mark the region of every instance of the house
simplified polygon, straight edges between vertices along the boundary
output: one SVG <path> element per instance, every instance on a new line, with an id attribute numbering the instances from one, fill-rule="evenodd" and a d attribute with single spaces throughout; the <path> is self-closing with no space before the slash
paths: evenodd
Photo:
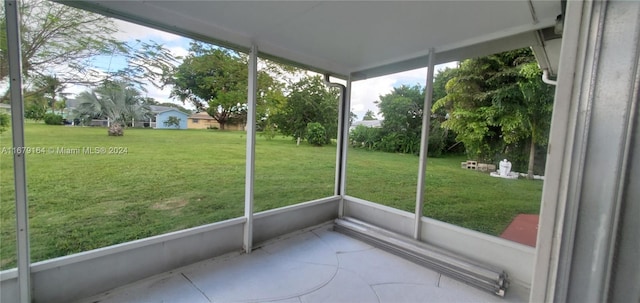
<path id="1" fill-rule="evenodd" d="M 159 106 L 151 105 L 150 108 L 152 116 L 150 120 L 150 126 L 154 128 L 161 129 L 166 129 L 164 128 L 173 129 L 187 129 L 187 120 L 189 117 L 187 114 L 177 109 L 172 107 L 163 106 Z M 166 124 L 171 117 L 175 117 L 179 119 L 179 126 L 177 127 L 173 125 L 170 126 Z"/>
<path id="2" fill-rule="evenodd" d="M 221 129 L 219 122 L 212 117 L 206 112 L 199 112 L 188 117 L 187 128 L 192 129 Z M 244 130 L 246 125 L 242 124 L 238 124 L 229 122 L 225 124 L 225 130 Z"/>
<path id="3" fill-rule="evenodd" d="M 353 122 L 349 128 L 350 131 L 356 128 L 357 126 L 362 125 L 366 127 L 373 128 L 381 128 L 382 126 L 382 120 L 363 120 L 361 121 L 357 121 Z"/>
<path id="4" fill-rule="evenodd" d="M 11 113 L 11 106 L 10 104 L 0 103 L 0 112 L 2 112 L 6 113 L 10 115 Z"/>
<path id="5" fill-rule="evenodd" d="M 187 128 L 192 129 L 196 129 L 219 128 L 220 124 L 206 112 L 200 112 L 192 115 L 188 117 L 187 122 Z"/>

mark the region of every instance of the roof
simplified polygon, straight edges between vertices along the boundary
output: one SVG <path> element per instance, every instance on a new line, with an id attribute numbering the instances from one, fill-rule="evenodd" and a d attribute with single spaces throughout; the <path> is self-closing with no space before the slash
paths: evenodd
<path id="1" fill-rule="evenodd" d="M 361 125 L 368 127 L 381 127 L 382 125 L 382 120 L 364 120 L 360 121 L 355 121 L 352 125 L 352 127 L 355 127 Z"/>
<path id="2" fill-rule="evenodd" d="M 464 59 L 523 47 L 544 45 L 544 36 L 539 30 L 552 27 L 562 11 L 560 0 L 466 1 L 376 1 L 372 2 L 354 1 L 239 1 L 84 0 L 80 1 L 61 1 L 66 4 L 93 11 L 246 52 L 255 44 L 261 56 L 343 78 L 350 76 L 353 81 L 426 66 L 429 49 L 434 48 L 436 64 Z"/>
<path id="3" fill-rule="evenodd" d="M 157 114 L 168 111 L 177 111 L 183 113 L 183 112 L 178 109 L 173 107 L 163 106 L 154 105 L 150 105 L 149 107 L 151 112 L 155 114 Z M 187 115 L 186 112 L 185 115 Z"/>
<path id="4" fill-rule="evenodd" d="M 194 114 L 188 117 L 190 119 L 195 119 L 210 120 L 214 120 L 214 118 L 210 116 L 207 112 L 201 112 Z"/>

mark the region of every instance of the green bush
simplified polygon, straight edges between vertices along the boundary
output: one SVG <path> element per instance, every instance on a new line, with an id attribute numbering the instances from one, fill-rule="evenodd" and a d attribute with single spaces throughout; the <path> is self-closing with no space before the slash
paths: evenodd
<path id="1" fill-rule="evenodd" d="M 272 140 L 277 134 L 278 133 L 277 128 L 275 125 L 271 124 L 266 124 L 263 129 L 260 133 L 260 136 L 262 136 L 266 138 L 268 140 Z"/>
<path id="2" fill-rule="evenodd" d="M 44 115 L 44 120 L 45 124 L 50 125 L 62 125 L 63 123 L 63 116 L 51 113 L 50 113 Z"/>
<path id="3" fill-rule="evenodd" d="M 11 116 L 6 113 L 2 112 L 0 112 L 0 134 L 2 134 L 10 125 Z"/>
<path id="4" fill-rule="evenodd" d="M 350 141 L 352 146 L 358 148 L 363 148 L 371 150 L 376 150 L 381 139 L 381 128 L 377 128 L 367 127 L 363 125 L 357 125 L 350 133 Z"/>
<path id="5" fill-rule="evenodd" d="M 327 140 L 326 129 L 321 124 L 316 122 L 312 122 L 307 124 L 306 138 L 309 143 L 316 146 L 321 146 L 328 143 Z"/>
<path id="6" fill-rule="evenodd" d="M 165 121 L 164 122 L 165 127 L 171 127 L 180 128 L 180 125 L 181 119 L 175 116 L 169 116 L 167 120 Z"/>
<path id="7" fill-rule="evenodd" d="M 30 103 L 32 104 L 25 105 L 25 110 L 24 117 L 28 119 L 32 119 L 35 121 L 43 120 L 43 119 L 46 114 L 46 112 L 47 108 L 44 107 L 34 103 Z"/>

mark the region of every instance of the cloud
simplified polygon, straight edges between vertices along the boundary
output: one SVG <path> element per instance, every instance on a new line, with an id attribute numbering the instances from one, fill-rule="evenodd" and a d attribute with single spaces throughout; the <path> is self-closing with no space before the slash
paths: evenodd
<path id="1" fill-rule="evenodd" d="M 183 58 L 188 55 L 189 52 L 187 48 L 180 46 L 172 46 L 170 47 L 166 47 L 173 55 L 177 57 L 178 56 L 183 57 Z"/>
<path id="2" fill-rule="evenodd" d="M 153 40 L 157 42 L 169 42 L 178 40 L 186 38 L 177 35 L 162 31 L 139 25 L 121 20 L 113 19 L 115 24 L 119 30 L 114 36 L 117 39 L 125 41 L 136 40 Z"/>
<path id="3" fill-rule="evenodd" d="M 372 110 L 379 117 L 377 104 L 373 103 L 378 100 L 380 96 L 390 93 L 394 88 L 403 85 L 414 85 L 418 84 L 424 88 L 426 82 L 427 68 L 417 69 L 389 75 L 353 82 L 352 86 L 351 101 L 351 109 L 358 117 L 358 119 L 362 119 L 367 110 Z M 438 65 L 435 66 L 436 75 L 440 71 L 448 67 L 453 67 L 457 66 L 457 61 Z"/>
<path id="4" fill-rule="evenodd" d="M 351 102 L 351 109 L 358 117 L 358 119 L 362 119 L 367 110 L 371 110 L 378 114 L 378 109 L 374 102 L 378 100 L 380 96 L 391 92 L 397 80 L 390 76 L 385 76 L 354 82 L 352 83 Z"/>

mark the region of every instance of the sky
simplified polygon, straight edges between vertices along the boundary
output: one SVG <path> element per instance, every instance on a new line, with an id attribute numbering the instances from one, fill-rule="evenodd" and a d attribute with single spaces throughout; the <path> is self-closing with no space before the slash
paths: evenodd
<path id="1" fill-rule="evenodd" d="M 426 80 L 427 67 L 400 73 L 358 81 L 352 83 L 351 106 L 351 111 L 357 115 L 360 121 L 367 110 L 371 110 L 378 115 L 378 109 L 374 102 L 381 96 L 391 92 L 393 88 L 403 85 L 414 85 L 418 84 L 424 87 Z M 147 41 L 152 40 L 163 45 L 177 56 L 184 56 L 188 54 L 189 42 L 192 40 L 180 36 L 123 21 L 118 20 L 114 21 L 120 31 L 115 34 L 115 38 L 135 45 L 136 40 Z M 113 71 L 124 67 L 126 63 L 122 57 L 100 56 L 93 61 L 104 71 Z M 147 92 L 143 94 L 160 102 L 171 102 L 182 105 L 181 101 L 170 99 L 170 88 L 161 89 L 151 85 L 146 85 Z M 74 95 L 85 90 L 87 88 L 75 86 L 67 88 L 67 92 Z M 436 73 L 447 67 L 456 67 L 457 61 L 445 64 L 436 65 Z M 187 108 L 194 109 L 190 104 L 186 104 Z"/>

